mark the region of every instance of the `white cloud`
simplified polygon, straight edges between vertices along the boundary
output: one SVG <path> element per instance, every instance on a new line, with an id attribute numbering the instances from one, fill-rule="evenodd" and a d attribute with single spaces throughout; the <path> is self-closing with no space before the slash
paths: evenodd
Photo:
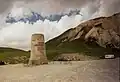
<path id="1" fill-rule="evenodd" d="M 27 23 L 19 22 L 12 24 L 7 25 L 4 27 L 0 27 L 3 29 L 0 29 L 0 44 L 1 42 L 0 46 L 6 46 L 16 48 L 27 50 L 30 49 L 30 43 L 31 35 L 35 33 L 41 33 L 45 35 L 45 41 L 47 41 L 59 35 L 68 29 L 76 26 L 80 23 L 81 17 L 80 15 L 76 15 L 76 16 L 69 17 L 67 16 L 63 16 L 59 22 L 56 21 L 52 22 L 48 20 L 45 20 L 44 22 L 40 20 L 33 24 L 34 25 Z"/>

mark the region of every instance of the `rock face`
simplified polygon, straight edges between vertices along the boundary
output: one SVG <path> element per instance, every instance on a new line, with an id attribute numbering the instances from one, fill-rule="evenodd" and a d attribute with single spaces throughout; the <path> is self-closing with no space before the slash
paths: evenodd
<path id="1" fill-rule="evenodd" d="M 31 54 L 29 62 L 29 65 L 34 65 L 47 64 L 48 63 L 45 50 L 44 37 L 44 35 L 40 34 L 34 34 L 33 33 L 32 37 L 31 41 L 32 39 L 31 44 Z"/>
<path id="2" fill-rule="evenodd" d="M 87 42 L 93 42 L 93 41 L 99 45 L 105 48 L 108 47 L 113 48 L 120 49 L 120 13 L 118 13 L 111 16 L 107 17 L 101 17 L 94 19 L 92 19 L 81 24 L 74 28 L 72 28 L 68 30 L 61 35 L 53 39 L 54 40 L 59 41 L 59 43 L 64 42 L 77 40 L 75 39 L 81 39 L 86 41 Z"/>
<path id="3" fill-rule="evenodd" d="M 115 54 L 115 57 L 119 57 L 120 49 L 120 13 L 118 13 L 108 17 L 101 17 L 94 19 L 92 19 L 80 24 L 76 27 L 68 30 L 59 36 L 55 38 L 50 40 L 46 43 L 46 47 L 48 55 L 57 54 L 57 55 L 67 53 L 84 53 L 84 55 L 96 57 L 100 57 L 105 55 L 108 54 Z"/>

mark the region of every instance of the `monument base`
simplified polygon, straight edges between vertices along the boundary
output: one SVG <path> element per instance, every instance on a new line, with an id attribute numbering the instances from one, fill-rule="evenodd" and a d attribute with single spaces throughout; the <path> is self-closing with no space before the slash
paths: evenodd
<path id="1" fill-rule="evenodd" d="M 45 62 L 38 60 L 29 60 L 28 66 L 29 65 L 39 65 L 48 64 L 48 61 L 43 61 Z"/>

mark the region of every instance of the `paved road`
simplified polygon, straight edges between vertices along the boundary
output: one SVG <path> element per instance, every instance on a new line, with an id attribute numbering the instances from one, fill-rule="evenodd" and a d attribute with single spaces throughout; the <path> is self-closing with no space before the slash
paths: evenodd
<path id="1" fill-rule="evenodd" d="M 55 64 L 50 63 L 49 65 L 45 65 L 33 67 L 25 67 L 21 64 L 16 65 L 12 65 L 0 66 L 0 82 L 119 82 L 120 79 L 118 78 L 120 77 L 119 74 L 120 70 L 119 61 L 120 59 L 116 58 L 118 59 L 102 60 L 96 60 L 88 61 L 72 62 L 72 64 L 61 64 L 58 62 L 53 63 Z"/>

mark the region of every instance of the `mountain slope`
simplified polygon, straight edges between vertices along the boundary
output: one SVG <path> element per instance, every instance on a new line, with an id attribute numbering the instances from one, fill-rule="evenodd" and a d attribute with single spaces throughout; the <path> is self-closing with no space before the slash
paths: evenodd
<path id="1" fill-rule="evenodd" d="M 29 52 L 17 49 L 9 48 L 0 47 L 0 60 L 5 61 L 5 62 L 14 64 L 15 63 L 26 63 L 27 62 L 30 55 L 29 56 Z"/>
<path id="2" fill-rule="evenodd" d="M 101 17 L 94 19 L 92 19 L 81 24 L 74 28 L 72 28 L 68 30 L 59 36 L 47 42 L 46 45 L 48 54 L 56 53 L 57 54 L 71 52 L 75 52 L 84 53 L 85 55 L 98 56 L 104 55 L 106 53 L 115 53 L 115 54 L 119 53 L 120 45 L 120 13 L 118 13 L 108 17 Z M 52 51 L 54 52 L 51 52 Z"/>

